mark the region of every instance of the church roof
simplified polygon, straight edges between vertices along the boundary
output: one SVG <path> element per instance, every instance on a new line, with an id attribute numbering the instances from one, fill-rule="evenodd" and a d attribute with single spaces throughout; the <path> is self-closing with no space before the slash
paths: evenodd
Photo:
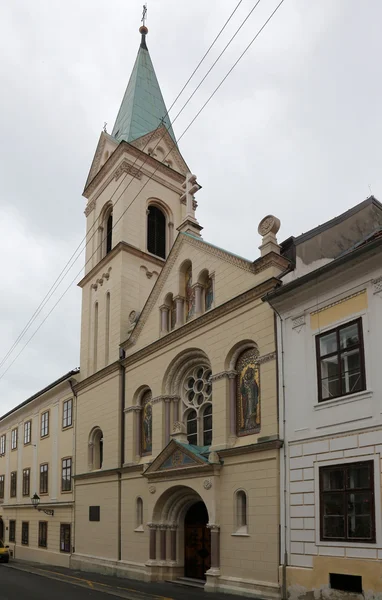
<path id="1" fill-rule="evenodd" d="M 138 53 L 112 132 L 112 136 L 119 141 L 131 142 L 155 130 L 159 125 L 164 124 L 175 143 L 176 140 L 156 75 L 146 43 L 147 27 L 141 27 L 142 39 Z"/>

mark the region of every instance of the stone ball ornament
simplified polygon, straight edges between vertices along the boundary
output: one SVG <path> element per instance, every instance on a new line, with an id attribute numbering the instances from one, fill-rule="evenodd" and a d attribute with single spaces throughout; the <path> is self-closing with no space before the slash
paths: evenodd
<path id="1" fill-rule="evenodd" d="M 268 215 L 262 219 L 259 224 L 258 229 L 258 233 L 263 237 L 268 234 L 272 232 L 275 236 L 278 232 L 281 224 L 279 219 L 272 215 Z"/>

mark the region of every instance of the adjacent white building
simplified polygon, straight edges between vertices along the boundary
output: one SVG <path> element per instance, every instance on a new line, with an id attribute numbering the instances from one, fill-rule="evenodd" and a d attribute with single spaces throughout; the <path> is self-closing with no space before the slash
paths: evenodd
<path id="1" fill-rule="evenodd" d="M 343 215 L 297 238 L 292 238 L 282 244 L 282 254 L 290 258 L 293 269 L 284 277 L 282 286 L 266 298 L 276 311 L 278 328 L 280 430 L 284 440 L 281 474 L 281 563 L 284 569 L 285 591 L 293 598 L 302 598 L 308 594 L 316 599 L 338 596 L 338 592 L 362 593 L 370 598 L 382 597 L 381 469 L 382 439 L 382 205 L 371 197 Z"/>

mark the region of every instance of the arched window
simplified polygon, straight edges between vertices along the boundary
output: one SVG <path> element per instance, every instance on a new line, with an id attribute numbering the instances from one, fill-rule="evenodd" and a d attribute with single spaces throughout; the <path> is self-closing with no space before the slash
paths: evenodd
<path id="1" fill-rule="evenodd" d="M 138 497 L 136 503 L 136 529 L 139 530 L 143 530 L 143 501 L 141 497 Z"/>
<path id="2" fill-rule="evenodd" d="M 235 504 L 236 512 L 236 533 L 247 533 L 248 522 L 247 521 L 247 494 L 242 490 L 236 491 L 236 500 Z"/>
<path id="3" fill-rule="evenodd" d="M 212 385 L 210 381 L 211 371 L 209 367 L 204 365 L 200 365 L 189 370 L 183 382 L 183 387 L 182 391 L 183 397 L 183 402 L 185 406 L 184 419 L 186 423 L 188 440 L 190 444 L 202 446 L 205 445 L 211 445 L 212 441 Z"/>
<path id="4" fill-rule="evenodd" d="M 98 346 L 98 302 L 95 302 L 94 308 L 93 339 L 93 372 L 97 371 Z"/>
<path id="5" fill-rule="evenodd" d="M 99 427 L 95 427 L 92 431 L 89 437 L 89 469 L 94 470 L 101 469 L 103 464 L 103 432 Z"/>
<path id="6" fill-rule="evenodd" d="M 209 277 L 206 284 L 205 291 L 205 309 L 206 311 L 210 310 L 213 304 L 214 300 L 213 277 Z"/>
<path id="7" fill-rule="evenodd" d="M 187 415 L 187 437 L 189 444 L 193 445 L 197 445 L 197 415 L 195 410 L 191 410 Z"/>
<path id="8" fill-rule="evenodd" d="M 147 250 L 151 253 L 162 258 L 166 258 L 166 218 L 163 212 L 157 206 L 149 206 L 147 220 Z"/>
<path id="9" fill-rule="evenodd" d="M 204 410 L 203 415 L 203 446 L 210 446 L 212 442 L 212 404 L 207 404 Z"/>
<path id="10" fill-rule="evenodd" d="M 144 393 L 141 402 L 140 434 L 141 444 L 141 456 L 150 455 L 152 452 L 152 404 L 151 402 L 152 398 L 152 394 L 150 390 L 149 390 Z"/>
<path id="11" fill-rule="evenodd" d="M 112 240 L 113 220 L 113 214 L 112 210 L 107 214 L 106 227 L 106 250 L 105 254 L 107 254 L 111 251 L 112 247 Z"/>
<path id="12" fill-rule="evenodd" d="M 236 432 L 238 436 L 244 436 L 259 432 L 261 427 L 260 402 L 260 385 L 259 376 L 260 378 L 259 365 L 257 362 L 258 352 L 256 348 L 250 348 L 241 354 L 236 364 L 237 377 L 236 392 Z"/>

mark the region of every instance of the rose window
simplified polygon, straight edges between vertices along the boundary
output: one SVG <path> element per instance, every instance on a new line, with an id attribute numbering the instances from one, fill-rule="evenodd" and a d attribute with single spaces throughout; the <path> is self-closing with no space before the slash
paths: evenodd
<path id="1" fill-rule="evenodd" d="M 184 415 L 187 427 L 187 436 L 190 444 L 207 446 L 211 445 L 212 439 L 212 384 L 210 380 L 211 374 L 211 369 L 206 366 L 199 366 L 190 370 L 184 381 L 183 390 L 183 400 L 185 407 Z"/>

